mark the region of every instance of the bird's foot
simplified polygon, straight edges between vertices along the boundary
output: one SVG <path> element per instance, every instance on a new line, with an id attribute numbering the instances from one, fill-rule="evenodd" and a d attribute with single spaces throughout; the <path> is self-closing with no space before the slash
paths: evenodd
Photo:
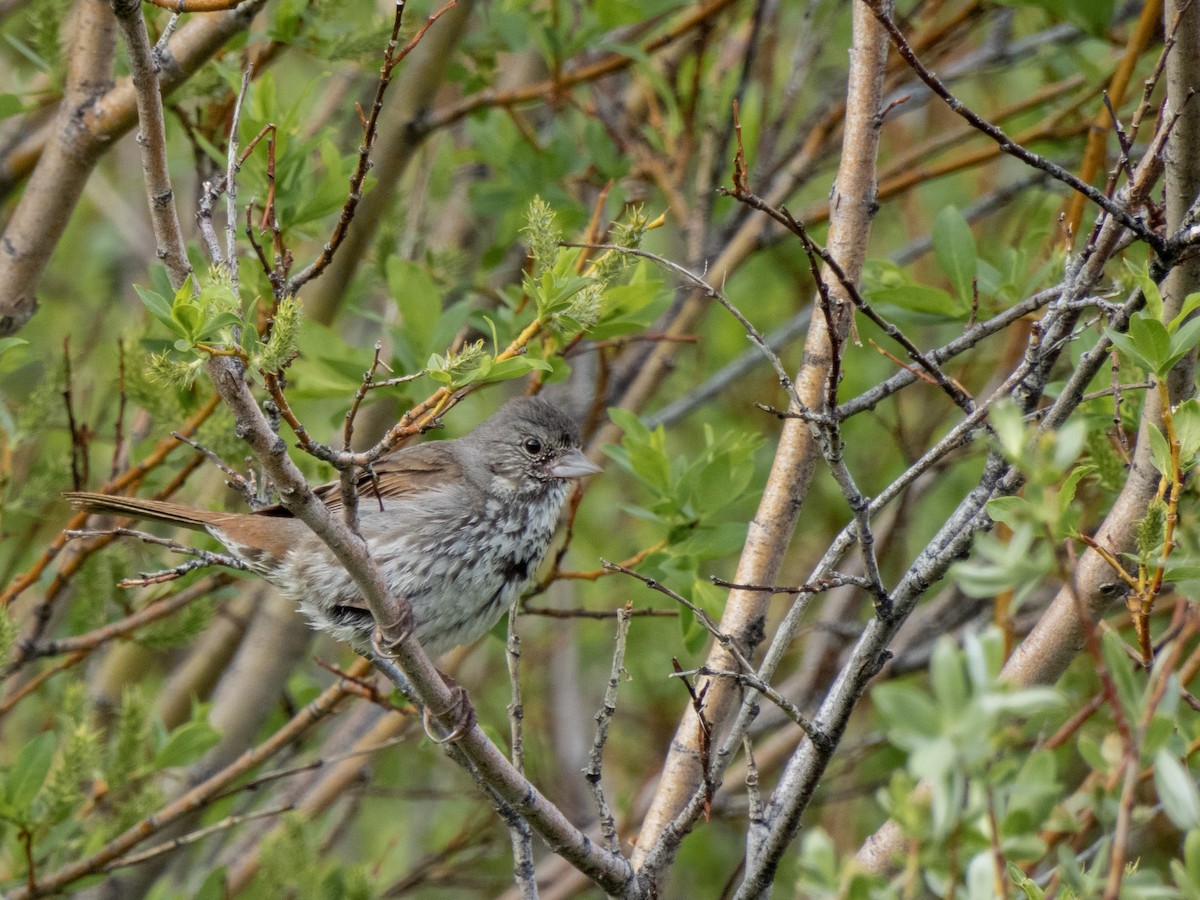
<path id="1" fill-rule="evenodd" d="M 465 689 L 449 676 L 439 672 L 443 680 L 450 689 L 453 696 L 451 704 L 441 712 L 436 714 L 438 718 L 449 715 L 453 716 L 453 727 L 445 734 L 440 736 L 434 733 L 431 711 L 427 708 L 423 709 L 422 720 L 424 729 L 430 740 L 437 744 L 443 744 L 459 740 L 477 723 L 476 713 Z"/>
<path id="2" fill-rule="evenodd" d="M 414 626 L 412 611 L 408 604 L 402 602 L 396 604 L 396 618 L 390 623 L 377 626 L 372 633 L 371 642 L 372 650 L 382 658 L 389 659 L 396 659 L 399 645 L 412 634 Z"/>

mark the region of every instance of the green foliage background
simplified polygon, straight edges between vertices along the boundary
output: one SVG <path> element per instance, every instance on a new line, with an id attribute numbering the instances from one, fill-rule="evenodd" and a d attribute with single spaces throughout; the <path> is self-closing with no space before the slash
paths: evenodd
<path id="1" fill-rule="evenodd" d="M 611 423 L 606 473 L 588 485 L 558 568 L 532 589 L 520 620 L 528 775 L 580 825 L 595 819 L 581 768 L 611 665 L 613 618 L 562 617 L 565 611 L 655 611 L 634 620 L 603 778 L 626 842 L 635 839 L 646 799 L 688 697 L 671 668 L 700 666 L 711 638 L 694 615 L 634 580 L 599 573 L 600 559 L 624 560 L 719 620 L 737 560 L 768 475 L 780 422 L 754 405 L 787 406 L 772 369 L 760 361 L 712 395 L 701 392 L 718 371 L 751 353 L 743 328 L 713 303 L 686 327 L 664 379 L 637 410 L 620 409 L 621 392 L 691 295 L 653 261 L 558 246 L 597 239 L 644 247 L 701 274 L 712 264 L 729 299 L 764 332 L 791 330 L 778 351 L 789 372 L 798 368 L 815 286 L 798 240 L 770 227 L 750 235 L 757 214 L 716 190 L 732 184 L 735 100 L 753 190 L 787 180 L 786 206 L 822 240 L 838 145 L 850 19 L 845 4 L 685 3 L 680 0 L 462 4 L 459 38 L 439 67 L 416 53 L 397 70 L 387 114 L 410 130 L 385 129 L 374 156 L 404 155 L 391 183 L 369 175 L 365 193 L 392 191 L 367 229 L 367 249 L 349 277 L 332 270 L 282 305 L 244 236 L 239 236 L 238 290 L 208 262 L 193 222 L 199 191 L 224 171 L 228 124 L 248 52 L 262 55 L 240 119 L 240 146 L 274 125 L 273 188 L 263 141 L 238 174 L 239 202 L 273 200 L 281 237 L 300 269 L 320 251 L 340 213 L 359 143 L 392 15 L 386 4 L 275 1 L 167 102 L 170 164 L 200 294 L 173 290 L 156 260 L 134 137 L 117 142 L 99 164 L 39 287 L 40 311 L 16 338 L 0 338 L 0 585 L 16 583 L 60 533 L 69 514 L 61 491 L 94 487 L 152 450 L 208 402 L 204 348 L 240 347 L 257 371 L 284 376 L 291 407 L 316 440 L 334 443 L 379 341 L 388 376 L 423 375 L 368 397 L 357 436 L 372 441 L 435 389 L 475 387 L 445 418 L 445 437 L 462 433 L 511 395 L 537 384 L 579 412 L 592 436 Z M 1200 733 L 1189 688 L 1197 639 L 1190 625 L 1150 671 L 1138 667 L 1130 618 L 1120 614 L 1056 686 L 1013 689 L 997 679 L 1002 663 L 1065 579 L 1126 478 L 1114 421 L 1133 435 L 1142 391 L 1195 349 L 1197 320 L 1165 316 L 1143 249 L 1136 245 L 1107 270 L 1106 298 L 1142 288 L 1148 303 L 1125 333 L 1094 317 L 1078 329 L 1063 369 L 1105 335 L 1118 347 L 1125 401 L 1097 395 L 1054 435 L 1038 439 L 1016 408 L 998 407 L 990 436 L 958 449 L 889 512 L 877 536 L 884 583 L 896 581 L 979 477 L 986 451 L 996 447 L 1025 475 L 1025 491 L 989 506 L 996 528 L 929 593 L 841 745 L 776 880 L 778 897 L 995 896 L 1099 896 L 1109 874 L 1126 750 L 1117 735 L 1134 722 L 1143 775 L 1122 897 L 1200 897 L 1200 796 L 1188 764 Z M 69 543 L 0 618 L 0 656 L 10 665 L 0 705 L 0 888 L 7 891 L 82 858 L 278 729 L 354 661 L 348 649 L 315 637 L 249 579 L 198 572 L 167 584 L 121 591 L 119 579 L 176 564 L 155 549 L 120 540 L 73 567 L 85 544 Z M 499 896 L 512 882 L 507 831 L 472 785 L 412 723 L 357 698 L 241 782 L 295 767 L 298 772 L 208 801 L 184 831 L 222 826 L 157 857 L 72 883 L 81 892 L 105 883 L 132 897 L 250 897 Z M 1065 193 L 997 153 L 894 67 L 863 297 L 925 349 L 938 346 L 1063 278 L 1067 242 L 1057 230 Z M 1107 2 L 904 3 L 905 25 L 966 102 L 1068 169 L 1078 168 L 1084 137 L 1139 11 Z M 57 100 L 64 79 L 70 3 L 33 0 L 0 13 L 1 126 L 8 144 Z M 919 383 L 844 422 L 845 458 L 867 497 L 883 489 L 950 428 L 956 410 L 936 387 Z M 1200 447 L 1200 407 L 1190 400 L 1175 411 L 1180 460 L 1160 430 L 1154 462 L 1179 487 L 1177 532 L 1152 628 L 1159 637 L 1189 621 L 1197 542 L 1190 471 Z M 671 869 L 666 896 L 715 897 L 738 878 L 747 823 L 742 761 Z M 823 619 L 819 601 L 777 687 L 809 714 L 873 607 L 863 592 L 849 614 Z M 820 466 L 781 578 L 800 584 L 851 514 L 833 478 Z M 502 629 L 451 661 L 496 740 L 508 741 Z M 857 397 L 897 372 L 897 345 L 861 316 L 844 360 L 839 400 Z M 955 358 L 946 371 L 977 397 L 1011 366 L 1025 336 L 1019 324 Z M 850 860 L 863 839 L 889 816 L 905 830 L 907 853 L 894 877 L 861 873 Z M 80 650 L 43 645 L 85 635 L 201 583 L 203 596 L 168 617 Z M 802 734 L 766 702 L 752 737 L 765 790 Z M 228 415 L 218 409 L 194 437 L 236 469 L 249 472 Z M 351 761 L 354 775 L 334 800 L 318 804 L 305 765 Z M 1148 510 L 1133 569 L 1153 570 L 1163 552 L 1165 508 Z M 219 472 L 204 464 L 177 495 L 199 505 L 225 504 Z M 181 446 L 139 483 L 143 496 L 173 486 L 192 452 Z M 44 597 L 54 596 L 39 657 L 15 666 Z M 630 60 L 606 77 L 552 84 L 614 54 Z M 543 326 L 522 354 L 496 359 L 535 320 Z M 314 483 L 334 475 L 325 463 L 294 453 Z M 590 889 L 543 861 L 565 895 Z M 1140 55 L 1137 77 L 1149 76 L 1162 40 Z M 261 634 L 276 617 L 280 644 L 238 642 Z M 654 39 L 696 16 L 700 23 L 659 47 Z M 153 39 L 170 13 L 146 6 Z M 1023 51 L 982 57 L 993 38 Z M 414 1 L 406 34 L 433 9 Z M 765 626 L 770 631 L 790 600 L 780 594 Z M 258 869 L 227 883 L 246 858 Z M 546 83 L 517 102 L 504 93 Z M 270 338 L 254 327 L 272 314 Z"/>

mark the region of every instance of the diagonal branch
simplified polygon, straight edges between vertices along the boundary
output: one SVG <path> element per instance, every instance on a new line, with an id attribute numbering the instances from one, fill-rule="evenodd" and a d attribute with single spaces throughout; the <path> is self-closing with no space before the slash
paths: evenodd
<path id="1" fill-rule="evenodd" d="M 1148 244 L 1161 256 L 1167 251 L 1166 242 L 1143 222 L 1114 200 L 1056 164 L 1016 143 L 1002 129 L 979 116 L 954 95 L 919 59 L 881 0 L 860 0 L 865 3 L 889 35 L 897 50 L 921 80 L 957 114 L 997 143 L 1000 150 L 1046 173 L 1089 199 Z"/>

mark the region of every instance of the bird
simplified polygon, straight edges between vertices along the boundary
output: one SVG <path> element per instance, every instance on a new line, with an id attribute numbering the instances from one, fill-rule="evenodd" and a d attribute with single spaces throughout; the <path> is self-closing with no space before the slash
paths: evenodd
<path id="1" fill-rule="evenodd" d="M 381 458 L 370 472 L 359 473 L 359 530 L 392 595 L 407 599 L 412 609 L 412 633 L 432 658 L 482 637 L 497 623 L 536 573 L 549 547 L 573 481 L 602 471 L 583 453 L 578 425 L 556 405 L 537 397 L 519 397 L 508 402 L 463 437 L 402 448 Z M 350 644 L 360 653 L 369 654 L 376 623 L 355 582 L 321 539 L 280 505 L 249 513 L 216 512 L 170 502 L 88 492 L 64 494 L 77 508 L 169 523 L 207 532 L 224 546 L 233 557 L 295 601 L 314 627 Z M 333 510 L 341 506 L 340 485 L 336 482 L 314 488 L 315 494 Z"/>

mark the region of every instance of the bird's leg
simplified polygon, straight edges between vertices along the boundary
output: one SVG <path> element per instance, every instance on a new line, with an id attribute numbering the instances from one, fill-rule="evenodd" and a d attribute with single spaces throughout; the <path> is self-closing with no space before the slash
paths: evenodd
<path id="1" fill-rule="evenodd" d="M 437 744 L 443 744 L 458 740 L 476 724 L 477 718 L 474 708 L 465 689 L 452 678 L 439 670 L 441 676 L 444 682 L 451 691 L 453 698 L 451 705 L 436 715 L 440 716 L 453 713 L 454 724 L 450 731 L 442 736 L 435 735 L 432 729 L 431 712 L 427 706 L 422 712 L 422 721 L 424 729 L 430 740 Z"/>
<path id="2" fill-rule="evenodd" d="M 409 604 L 397 598 L 392 598 L 390 612 L 395 616 L 391 622 L 382 622 L 374 629 L 371 639 L 371 646 L 375 653 L 386 659 L 395 659 L 397 650 L 400 644 L 411 635 L 414 627 L 412 610 Z"/>
<path id="3" fill-rule="evenodd" d="M 451 704 L 435 715 L 439 716 L 453 714 L 454 725 L 446 735 L 439 736 L 434 733 L 429 707 L 423 709 L 422 720 L 427 736 L 436 743 L 441 744 L 457 740 L 473 727 L 478 719 L 465 689 L 452 678 L 439 670 L 440 675 L 453 696 Z M 396 652 L 402 642 L 411 635 L 413 628 L 411 607 L 407 603 L 393 602 L 395 620 L 389 623 L 377 625 L 371 637 L 371 648 L 375 655 L 383 660 L 390 661 L 396 659 Z"/>

